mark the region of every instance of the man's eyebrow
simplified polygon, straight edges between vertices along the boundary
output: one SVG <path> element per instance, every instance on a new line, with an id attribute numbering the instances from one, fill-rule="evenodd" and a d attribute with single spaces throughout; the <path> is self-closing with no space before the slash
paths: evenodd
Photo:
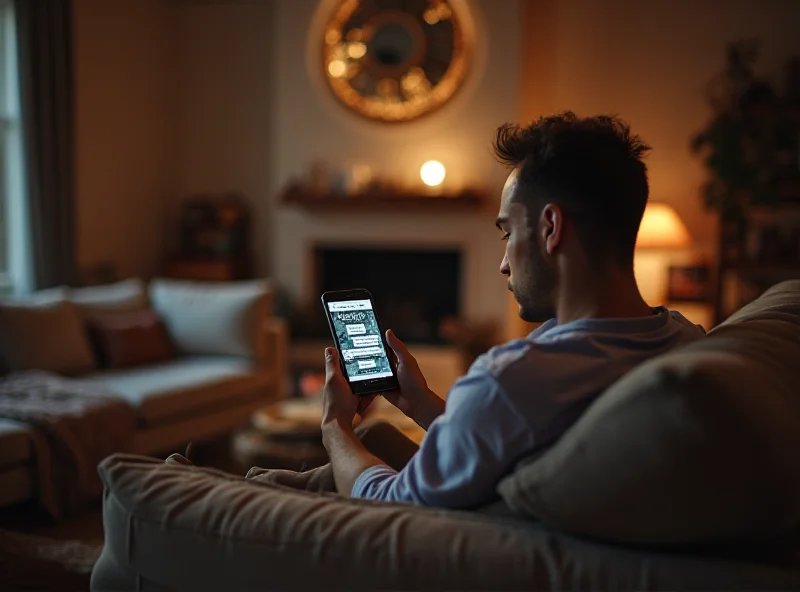
<path id="1" fill-rule="evenodd" d="M 501 216 L 496 219 L 496 225 L 499 230 L 504 231 L 503 226 L 501 225 L 507 224 L 508 220 L 506 217 Z"/>

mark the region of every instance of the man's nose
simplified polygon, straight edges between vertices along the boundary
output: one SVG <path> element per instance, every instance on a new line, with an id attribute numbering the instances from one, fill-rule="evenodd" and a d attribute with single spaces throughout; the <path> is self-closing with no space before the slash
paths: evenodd
<path id="1" fill-rule="evenodd" d="M 505 254 L 501 262 L 501 265 L 499 270 L 501 274 L 506 276 L 510 276 L 510 268 L 507 256 Z"/>

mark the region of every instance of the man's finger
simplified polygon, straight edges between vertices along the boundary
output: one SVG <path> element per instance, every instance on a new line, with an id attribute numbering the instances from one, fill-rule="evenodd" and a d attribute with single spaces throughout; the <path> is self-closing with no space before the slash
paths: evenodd
<path id="1" fill-rule="evenodd" d="M 334 348 L 329 347 L 325 349 L 325 359 L 326 381 L 330 381 L 335 375 L 341 371 L 339 364 L 339 360 L 338 351 Z"/>
<path id="2" fill-rule="evenodd" d="M 410 354 L 405 344 L 394 334 L 392 330 L 387 330 L 386 335 L 388 345 L 389 345 L 401 361 L 406 362 L 410 356 Z"/>

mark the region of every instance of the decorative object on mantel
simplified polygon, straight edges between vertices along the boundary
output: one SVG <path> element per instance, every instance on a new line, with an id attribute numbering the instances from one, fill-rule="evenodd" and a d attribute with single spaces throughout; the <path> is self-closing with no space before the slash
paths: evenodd
<path id="1" fill-rule="evenodd" d="M 250 215 L 243 196 L 235 193 L 189 198 L 183 202 L 180 223 L 180 242 L 177 253 L 168 260 L 166 273 L 169 277 L 207 281 L 232 281 L 251 277 L 252 271 L 250 248 Z"/>
<path id="2" fill-rule="evenodd" d="M 709 99 L 714 115 L 708 125 L 692 139 L 692 150 L 703 157 L 710 176 L 704 187 L 704 205 L 720 214 L 719 254 L 715 291 L 716 323 L 720 321 L 778 281 L 800 276 L 800 59 L 794 58 L 787 63 L 784 91 L 778 94 L 771 82 L 756 76 L 754 67 L 758 54 L 759 42 L 750 40 L 731 44 L 728 49 L 726 70 L 713 81 Z"/>
<path id="3" fill-rule="evenodd" d="M 363 163 L 352 164 L 348 167 L 336 167 L 324 162 L 316 162 L 310 165 L 306 179 L 293 178 L 284 191 L 282 199 L 283 203 L 306 209 L 333 210 L 355 208 L 369 210 L 377 209 L 442 207 L 455 208 L 477 208 L 486 203 L 487 191 L 476 188 L 455 191 L 451 184 L 444 184 L 446 173 L 444 165 L 440 161 L 430 160 L 423 164 L 413 183 L 404 183 L 382 174 L 377 174 L 370 165 Z"/>
<path id="4" fill-rule="evenodd" d="M 360 3 L 356 0 L 338 0 L 323 33 L 322 56 L 324 74 L 333 93 L 340 102 L 357 113 L 372 120 L 387 122 L 400 122 L 415 119 L 436 109 L 446 103 L 463 84 L 468 72 L 470 45 L 464 20 L 466 8 L 459 1 L 441 0 L 402 2 L 395 0 L 375 0 Z"/>

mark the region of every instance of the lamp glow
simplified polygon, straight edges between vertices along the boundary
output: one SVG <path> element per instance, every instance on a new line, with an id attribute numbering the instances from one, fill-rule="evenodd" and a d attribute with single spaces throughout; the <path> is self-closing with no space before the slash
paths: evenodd
<path id="1" fill-rule="evenodd" d="M 676 249 L 685 248 L 691 245 L 692 240 L 685 225 L 672 207 L 664 203 L 655 202 L 647 205 L 640 227 L 636 244 L 637 248 L 654 249 Z"/>
<path id="2" fill-rule="evenodd" d="M 424 163 L 420 170 L 420 176 L 423 182 L 430 187 L 436 187 L 441 185 L 445 179 L 446 173 L 444 165 L 438 161 L 432 160 Z"/>

